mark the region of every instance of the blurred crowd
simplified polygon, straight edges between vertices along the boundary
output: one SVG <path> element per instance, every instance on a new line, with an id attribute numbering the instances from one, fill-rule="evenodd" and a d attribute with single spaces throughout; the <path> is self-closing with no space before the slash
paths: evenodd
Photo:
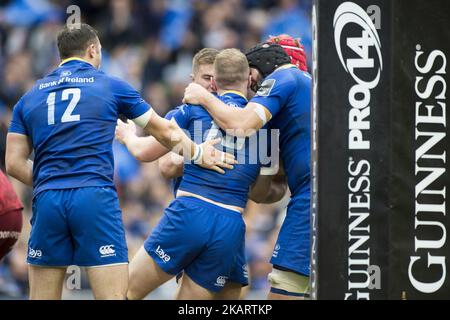
<path id="1" fill-rule="evenodd" d="M 0 0 L 0 168 L 4 170 L 5 141 L 13 106 L 24 93 L 41 77 L 57 66 L 59 61 L 56 45 L 56 34 L 69 17 L 65 10 L 71 5 L 77 5 L 81 10 L 82 21 L 90 24 L 98 30 L 103 49 L 102 69 L 109 74 L 117 76 L 132 84 L 161 116 L 180 103 L 184 90 L 190 79 L 192 56 L 203 47 L 225 48 L 235 47 L 244 51 L 270 36 L 285 33 L 301 38 L 309 58 L 311 54 L 311 0 L 92 0 L 70 1 L 32 0 Z M 156 162 L 144 164 L 137 162 L 124 147 L 115 141 L 113 146 L 116 168 L 115 180 L 120 198 L 129 249 L 130 259 L 157 223 L 164 209 L 173 198 L 170 182 L 160 176 Z M 286 200 L 273 205 L 259 205 L 249 202 L 245 212 L 247 231 L 246 244 L 250 278 L 250 284 L 247 297 L 264 297 L 268 289 L 266 277 L 271 268 L 269 261 L 280 223 L 283 218 Z M 17 181 L 12 182 L 24 204 L 24 225 L 21 239 L 4 261 L 0 262 L 0 298 L 27 298 L 27 269 L 26 260 L 31 211 L 31 190 Z"/>

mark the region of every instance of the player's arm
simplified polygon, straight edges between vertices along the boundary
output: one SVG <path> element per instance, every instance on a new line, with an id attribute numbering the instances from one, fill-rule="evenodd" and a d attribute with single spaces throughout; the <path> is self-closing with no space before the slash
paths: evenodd
<path id="1" fill-rule="evenodd" d="M 144 137 L 140 137 L 136 135 L 136 125 L 131 121 L 125 123 L 119 119 L 116 126 L 115 135 L 116 139 L 121 143 L 125 145 L 130 153 L 138 160 L 142 162 L 151 162 L 156 160 L 170 151 L 158 142 L 154 137 L 148 136 Z"/>
<path id="2" fill-rule="evenodd" d="M 286 193 L 287 189 L 287 179 L 285 175 L 282 166 L 279 171 L 276 175 L 270 175 L 260 174 L 255 182 L 250 189 L 249 198 L 257 203 L 272 203 L 280 201 Z"/>
<path id="3" fill-rule="evenodd" d="M 153 110 L 150 110 L 137 119 L 132 119 L 139 125 L 145 123 L 144 131 L 148 134 L 153 136 L 160 143 L 168 149 L 182 156 L 188 161 L 192 161 L 202 167 L 208 169 L 216 171 L 222 174 L 226 172 L 221 168 L 233 169 L 232 164 L 236 163 L 234 155 L 217 150 L 214 146 L 222 140 L 220 138 L 206 141 L 199 146 L 189 138 L 178 125 L 175 119 L 169 120 L 162 118 Z M 143 123 L 141 119 L 145 119 Z"/>
<path id="4" fill-rule="evenodd" d="M 33 162 L 28 158 L 32 152 L 32 147 L 30 142 L 28 136 L 23 134 L 9 132 L 7 135 L 6 154 L 6 170 L 9 175 L 15 178 L 25 184 L 31 186 L 33 185 Z"/>
<path id="5" fill-rule="evenodd" d="M 167 179 L 174 179 L 179 177 L 183 175 L 184 169 L 184 164 L 183 157 L 173 152 L 171 152 L 161 157 L 158 161 L 158 165 L 161 175 Z M 165 118 L 169 120 L 175 118 L 179 126 L 184 129 L 188 128 L 190 121 L 189 112 L 187 112 L 188 106 L 180 106 L 173 109 L 166 114 Z"/>
<path id="6" fill-rule="evenodd" d="M 29 135 L 26 123 L 23 118 L 22 110 L 24 106 L 24 101 L 22 97 L 13 108 L 13 114 L 8 131 L 5 158 L 6 170 L 9 175 L 17 179 L 27 185 L 32 186 L 33 182 L 33 162 L 29 158 L 33 148 L 29 138 Z"/>
<path id="7" fill-rule="evenodd" d="M 136 135 L 136 125 L 131 121 L 125 123 L 119 119 L 115 131 L 115 136 L 118 141 L 126 146 L 128 150 L 138 161 L 145 162 L 151 162 L 159 158 L 158 165 L 163 177 L 170 179 L 178 177 L 182 175 L 184 166 L 183 163 L 183 157 L 174 153 L 168 153 L 169 150 L 158 142 L 154 137 L 150 136 L 144 137 L 140 137 Z"/>
<path id="8" fill-rule="evenodd" d="M 111 78 L 110 89 L 119 107 L 119 112 L 125 115 L 128 119 L 132 119 L 136 124 L 143 128 L 146 133 L 152 136 L 167 149 L 175 152 L 181 155 L 188 161 L 192 161 L 202 167 L 216 171 L 220 173 L 224 173 L 223 168 L 233 169 L 232 164 L 236 163 L 234 155 L 222 152 L 214 148 L 214 145 L 221 141 L 219 139 L 211 140 L 199 145 L 190 140 L 173 119 L 169 121 L 159 116 L 141 97 L 138 92 L 125 82 L 116 78 Z"/>
<path id="9" fill-rule="evenodd" d="M 211 115 L 216 123 L 224 130 L 236 130 L 234 135 L 239 136 L 249 136 L 253 134 L 255 130 L 259 130 L 266 122 L 270 120 L 272 116 L 268 109 L 262 105 L 258 103 L 249 102 L 245 108 L 235 108 L 227 105 L 221 101 L 198 84 L 192 83 L 186 88 L 183 103 L 197 104 L 202 105 Z"/>
<path id="10" fill-rule="evenodd" d="M 173 179 L 179 177 L 183 175 L 184 168 L 183 157 L 181 157 L 181 156 L 171 152 L 165 155 L 159 159 L 158 163 L 159 169 L 163 177 L 167 179 Z"/>
<path id="11" fill-rule="evenodd" d="M 184 156 L 187 160 L 191 160 L 194 156 L 198 147 L 194 142 L 190 140 L 177 124 L 174 119 L 170 120 L 165 119 L 159 116 L 154 110 L 149 110 L 150 115 L 148 122 L 143 128 L 147 134 L 152 136 L 169 150 L 172 150 L 180 155 Z"/>

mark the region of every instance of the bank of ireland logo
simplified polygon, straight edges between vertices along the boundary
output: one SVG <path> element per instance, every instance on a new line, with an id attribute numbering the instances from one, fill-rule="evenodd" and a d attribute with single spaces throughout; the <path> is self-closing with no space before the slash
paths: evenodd
<path id="1" fill-rule="evenodd" d="M 239 108 L 239 107 L 236 103 L 232 102 L 227 102 L 226 104 L 229 106 L 237 108 Z"/>
<path id="2" fill-rule="evenodd" d="M 114 245 L 104 245 L 99 248 L 99 251 L 101 255 L 101 258 L 115 256 L 116 254 L 115 255 Z"/>
<path id="3" fill-rule="evenodd" d="M 67 77 L 71 75 L 72 74 L 71 71 L 67 70 L 65 71 L 64 71 L 61 73 L 61 77 Z"/>
<path id="4" fill-rule="evenodd" d="M 364 84 L 368 89 L 372 89 L 376 87 L 380 79 L 380 75 L 383 68 L 383 64 L 381 50 L 381 42 L 375 25 L 367 13 L 359 6 L 352 2 L 344 2 L 336 10 L 333 23 L 334 27 L 334 36 L 336 49 L 340 60 L 347 73 L 349 73 L 358 84 Z M 362 33 L 361 37 L 350 37 L 346 38 L 346 45 L 360 57 L 353 59 L 344 59 L 343 52 L 341 45 L 341 40 L 343 29 L 350 24 L 356 24 L 362 28 Z M 356 69 L 368 68 L 371 69 L 375 68 L 374 59 L 369 57 L 369 49 L 373 47 L 376 49 L 377 56 L 379 63 L 377 73 L 374 79 L 370 81 L 364 80 L 355 74 Z"/>

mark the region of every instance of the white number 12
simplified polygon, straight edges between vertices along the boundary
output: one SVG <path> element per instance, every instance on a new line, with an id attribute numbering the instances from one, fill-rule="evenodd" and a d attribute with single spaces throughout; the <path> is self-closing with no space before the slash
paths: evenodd
<path id="1" fill-rule="evenodd" d="M 80 115 L 73 115 L 72 113 L 80 99 L 81 93 L 80 88 L 72 88 L 63 90 L 62 95 L 62 101 L 68 100 L 70 95 L 72 95 L 72 98 L 63 115 L 60 122 L 72 122 L 80 120 Z M 55 101 L 56 93 L 52 91 L 49 95 L 47 99 L 48 111 L 48 125 L 52 125 L 55 124 Z"/>

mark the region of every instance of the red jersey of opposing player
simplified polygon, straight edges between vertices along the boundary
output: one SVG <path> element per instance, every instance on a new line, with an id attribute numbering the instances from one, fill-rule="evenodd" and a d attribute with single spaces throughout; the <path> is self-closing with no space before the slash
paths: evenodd
<path id="1" fill-rule="evenodd" d="M 18 239 L 22 228 L 22 211 L 23 207 L 10 182 L 1 170 L 0 173 L 0 260 L 10 251 Z"/>

